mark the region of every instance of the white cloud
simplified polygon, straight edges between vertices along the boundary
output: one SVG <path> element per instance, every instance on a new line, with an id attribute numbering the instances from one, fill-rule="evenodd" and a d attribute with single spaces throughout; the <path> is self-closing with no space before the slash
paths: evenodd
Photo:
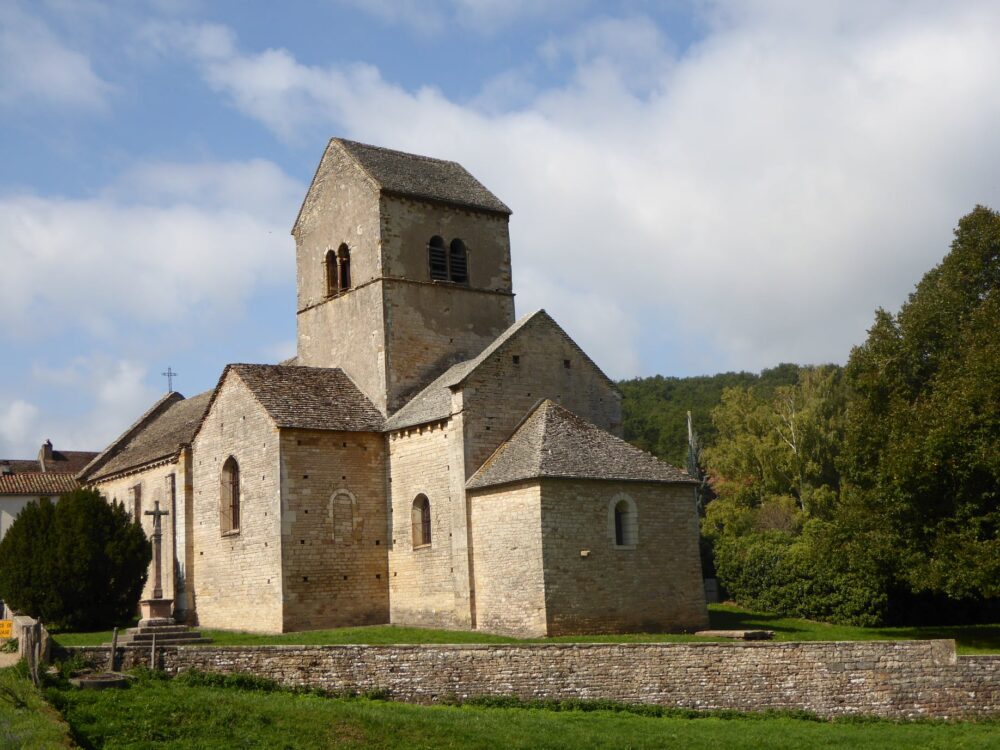
<path id="1" fill-rule="evenodd" d="M 35 366 L 34 371 L 35 379 L 44 386 L 44 412 L 32 402 L 19 398 L 6 403 L 0 401 L 0 458 L 32 458 L 44 440 L 51 439 L 56 448 L 67 450 L 101 450 L 154 402 L 158 394 L 145 383 L 147 372 L 145 367 L 134 361 L 97 354 L 78 358 L 57 367 Z M 63 408 L 52 408 L 53 403 L 61 404 Z"/>
<path id="2" fill-rule="evenodd" d="M 78 327 L 93 335 L 107 335 L 123 322 L 197 322 L 203 331 L 213 316 L 235 314 L 258 286 L 293 276 L 293 254 L 289 228 L 304 188 L 268 161 L 242 163 L 182 164 L 149 164 L 135 168 L 96 199 L 70 199 L 20 195 L 0 197 L 0 245 L 3 249 L 3 271 L 0 275 L 0 316 L 7 336 L 26 337 L 40 331 Z"/>
<path id="3" fill-rule="evenodd" d="M 87 56 L 73 49 L 60 39 L 44 21 L 22 10 L 16 2 L 0 4 L 0 106 L 6 109 L 33 106 L 98 110 L 103 108 L 113 87 L 96 74 Z"/>
<path id="4" fill-rule="evenodd" d="M 1000 204 L 1000 188 L 992 168 L 1000 159 L 994 124 L 1000 119 L 1000 8 L 991 3 L 932 4 L 848 3 L 834 6 L 764 2 L 710 4 L 707 36 L 678 56 L 649 19 L 600 20 L 544 45 L 542 60 L 570 56 L 575 67 L 567 84 L 540 89 L 525 107 L 505 112 L 454 102 L 432 87 L 408 90 L 386 81 L 372 65 L 307 66 L 285 50 L 196 54 L 206 80 L 240 110 L 291 141 L 320 127 L 373 143 L 459 160 L 511 206 L 515 278 L 520 310 L 546 306 L 557 318 L 571 315 L 581 336 L 606 330 L 608 305 L 573 305 L 573 299 L 607 299 L 624 319 L 641 319 L 642 328 L 667 330 L 683 353 L 697 341 L 715 353 L 713 370 L 766 367 L 781 361 L 843 361 L 852 345 L 862 340 L 875 306 L 898 306 L 912 285 L 945 254 L 955 220 L 977 203 Z M 665 362 L 627 325 L 616 335 L 593 335 L 599 364 L 640 350 L 647 366 L 673 373 L 704 364 L 703 352 L 684 362 Z M 638 87 L 636 69 L 648 67 Z"/>
<path id="5" fill-rule="evenodd" d="M 0 402 L 0 458 L 11 459 L 24 459 L 33 457 L 34 453 L 24 451 L 33 443 L 32 431 L 39 413 L 37 406 L 20 399 L 16 399 L 6 402 Z M 42 441 L 33 442 L 35 452 Z"/>

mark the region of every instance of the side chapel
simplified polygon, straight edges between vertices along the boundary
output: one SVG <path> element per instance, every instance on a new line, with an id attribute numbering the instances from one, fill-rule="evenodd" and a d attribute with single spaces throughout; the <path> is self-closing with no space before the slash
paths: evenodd
<path id="1" fill-rule="evenodd" d="M 699 629 L 708 624 L 699 557 L 694 486 L 688 475 L 621 440 L 621 395 L 616 386 L 543 309 L 515 320 L 508 224 L 511 211 L 459 164 L 334 138 L 329 142 L 293 227 L 297 264 L 297 357 L 281 364 L 229 364 L 213 390 L 188 398 L 169 392 L 81 471 L 79 479 L 129 508 L 146 527 L 155 501 L 170 514 L 164 518 L 164 596 L 172 599 L 176 619 L 205 627 L 276 632 L 382 623 L 491 631 L 520 636 Z"/>

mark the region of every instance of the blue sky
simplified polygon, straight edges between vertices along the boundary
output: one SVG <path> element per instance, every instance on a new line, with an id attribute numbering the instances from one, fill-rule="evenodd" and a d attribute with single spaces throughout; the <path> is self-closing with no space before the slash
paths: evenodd
<path id="1" fill-rule="evenodd" d="M 45 437 L 66 448 L 99 450 L 165 390 L 164 368 L 180 372 L 176 387 L 188 396 L 212 387 L 227 361 L 274 362 L 294 354 L 294 266 L 290 226 L 327 139 L 334 135 L 460 161 L 514 210 L 511 227 L 518 314 L 545 306 L 611 376 L 695 374 L 773 366 L 780 362 L 840 362 L 862 341 L 876 306 L 897 309 L 923 273 L 944 257 L 956 220 L 978 203 L 1000 208 L 1000 44 L 1000 7 L 994 2 L 802 2 L 716 0 L 606 3 L 566 0 L 323 0 L 288 2 L 0 0 L 0 456 L 31 456 Z"/>

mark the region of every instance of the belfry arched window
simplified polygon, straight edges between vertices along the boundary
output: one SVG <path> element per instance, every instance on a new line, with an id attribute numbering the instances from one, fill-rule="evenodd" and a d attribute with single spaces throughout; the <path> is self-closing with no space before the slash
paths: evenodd
<path id="1" fill-rule="evenodd" d="M 430 279 L 436 281 L 445 281 L 449 280 L 448 269 L 448 253 L 443 239 L 439 236 L 434 235 L 430 240 L 428 244 L 428 256 Z"/>
<path id="2" fill-rule="evenodd" d="M 349 289 L 351 285 L 350 250 L 346 244 L 341 244 L 339 248 L 335 251 L 331 249 L 327 251 L 325 258 L 326 286 L 326 295 L 331 297 Z"/>
<path id="3" fill-rule="evenodd" d="M 428 241 L 428 258 L 429 276 L 432 281 L 445 281 L 465 285 L 469 283 L 468 262 L 468 251 L 464 242 L 460 239 L 453 239 L 448 246 L 440 236 L 435 235 Z"/>
<path id="4" fill-rule="evenodd" d="M 220 477 L 220 526 L 223 534 L 240 532 L 240 480 L 238 463 L 234 457 L 230 456 L 223 465 Z"/>
<path id="5" fill-rule="evenodd" d="M 428 498 L 423 494 L 419 494 L 415 499 L 413 503 L 411 515 L 413 546 L 415 548 L 431 544 L 431 521 L 430 504 Z"/>
<path id="6" fill-rule="evenodd" d="M 468 253 L 464 242 L 460 239 L 455 239 L 450 243 L 449 254 L 449 280 L 458 284 L 468 284 Z"/>
<path id="7" fill-rule="evenodd" d="M 351 288 L 350 255 L 350 250 L 346 244 L 342 244 L 338 250 L 337 256 L 338 276 L 338 291 L 344 291 Z"/>

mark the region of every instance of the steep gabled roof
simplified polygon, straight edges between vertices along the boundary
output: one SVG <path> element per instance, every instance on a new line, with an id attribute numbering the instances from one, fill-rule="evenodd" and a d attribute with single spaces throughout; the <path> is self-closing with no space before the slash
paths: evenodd
<path id="1" fill-rule="evenodd" d="M 133 438 L 173 404 L 185 398 L 178 392 L 170 391 L 159 399 L 129 427 L 91 461 L 78 472 L 77 477 L 80 481 L 86 482 Z"/>
<path id="2" fill-rule="evenodd" d="M 155 462 L 174 457 L 184 445 L 190 444 L 208 405 L 212 392 L 208 391 L 187 399 L 176 393 L 162 399 L 150 411 L 155 413 L 150 417 L 145 416 L 137 423 L 139 429 L 126 431 L 124 439 L 112 444 L 111 453 L 99 464 L 96 460 L 81 473 L 80 477 L 86 481 L 94 481 Z"/>
<path id="3" fill-rule="evenodd" d="M 395 430 L 448 418 L 451 414 L 451 391 L 461 385 L 485 362 L 533 322 L 547 322 L 599 373 L 615 392 L 619 392 L 616 385 L 565 332 L 543 308 L 522 317 L 496 338 L 476 357 L 453 365 L 422 390 L 386 421 L 386 429 Z"/>
<path id="4" fill-rule="evenodd" d="M 384 425 L 384 417 L 340 368 L 245 364 L 229 364 L 220 382 L 225 379 L 227 373 L 233 372 L 243 381 L 279 428 L 372 432 L 380 432 Z"/>
<path id="5" fill-rule="evenodd" d="M 334 147 L 339 148 L 356 163 L 382 193 L 442 203 L 510 216 L 511 210 L 457 162 L 438 159 L 389 149 L 339 138 L 331 138 L 327 151 Z M 316 182 L 315 174 L 303 204 L 307 202 Z M 291 233 L 298 227 L 298 217 Z"/>
<path id="6" fill-rule="evenodd" d="M 467 488 L 474 489 L 539 478 L 569 478 L 669 483 L 688 483 L 693 481 L 686 472 L 672 466 L 586 421 L 550 400 L 543 400 L 527 417 L 508 440 L 502 444 L 467 482 Z"/>

